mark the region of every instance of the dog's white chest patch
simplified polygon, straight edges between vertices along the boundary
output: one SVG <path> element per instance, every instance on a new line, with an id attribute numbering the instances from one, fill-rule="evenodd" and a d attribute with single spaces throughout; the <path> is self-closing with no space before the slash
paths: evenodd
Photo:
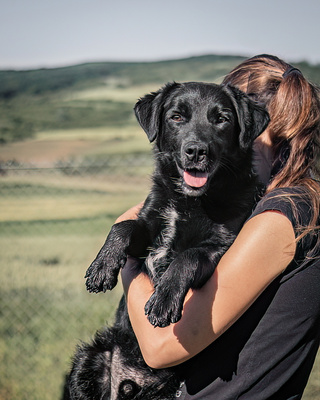
<path id="1" fill-rule="evenodd" d="M 149 254 L 146 259 L 145 262 L 151 276 L 154 277 L 157 275 L 157 272 L 161 266 L 167 266 L 170 255 L 170 248 L 172 247 L 172 243 L 176 234 L 176 223 L 179 217 L 179 215 L 174 206 L 175 205 L 170 205 L 160 213 L 165 223 L 165 226 L 156 240 L 154 246 L 150 250 Z"/>

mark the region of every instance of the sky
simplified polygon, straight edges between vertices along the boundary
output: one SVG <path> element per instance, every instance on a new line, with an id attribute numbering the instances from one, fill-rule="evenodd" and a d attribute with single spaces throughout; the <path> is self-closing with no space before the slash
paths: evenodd
<path id="1" fill-rule="evenodd" d="M 209 54 L 215 54 L 251 56 L 262 53 L 274 54 L 290 62 L 305 60 L 314 63 L 320 63 L 320 0 L 314 0 L 130 0 L 0 0 L 0 69 L 26 69 L 58 67 L 96 61 L 155 61 L 181 58 Z"/>

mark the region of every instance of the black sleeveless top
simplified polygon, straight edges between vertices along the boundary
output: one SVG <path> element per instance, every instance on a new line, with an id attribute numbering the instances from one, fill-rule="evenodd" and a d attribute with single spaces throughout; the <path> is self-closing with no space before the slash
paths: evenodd
<path id="1" fill-rule="evenodd" d="M 300 399 L 307 382 L 319 346 L 320 336 L 320 259 L 314 257 L 309 260 L 308 255 L 315 244 L 316 236 L 308 235 L 298 242 L 294 259 L 284 272 L 274 280 L 237 322 L 232 325 L 223 335 L 199 354 L 179 367 L 179 372 L 184 383 L 177 392 L 176 398 L 187 400 L 191 399 L 212 400 L 293 400 Z M 250 218 L 267 210 L 277 210 L 286 215 L 292 224 L 297 236 L 301 233 L 299 227 L 309 225 L 311 205 L 308 201 L 303 199 L 303 192 L 301 188 L 275 189 L 260 201 Z M 294 212 L 293 201 L 299 213 Z M 288 195 L 292 201 L 287 201 Z M 320 256 L 319 250 L 316 256 Z"/>

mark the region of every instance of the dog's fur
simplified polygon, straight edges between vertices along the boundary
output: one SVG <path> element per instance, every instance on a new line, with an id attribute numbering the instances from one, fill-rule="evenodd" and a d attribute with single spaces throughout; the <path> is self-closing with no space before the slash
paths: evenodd
<path id="1" fill-rule="evenodd" d="M 137 219 L 121 222 L 113 226 L 104 245 L 87 271 L 87 289 L 91 292 L 111 290 L 116 284 L 119 270 L 125 263 L 128 254 L 145 259 L 142 267 L 155 284 L 155 290 L 145 307 L 146 316 L 153 325 L 163 327 L 180 320 L 185 296 L 190 288 L 201 288 L 212 274 L 220 258 L 230 245 L 253 207 L 257 193 L 257 182 L 252 170 L 251 161 L 253 140 L 268 126 L 269 118 L 264 108 L 255 103 L 245 94 L 233 87 L 211 84 L 189 82 L 182 84 L 174 83 L 168 84 L 157 92 L 145 96 L 136 103 L 135 110 L 138 121 L 147 134 L 150 142 L 154 142 L 155 164 L 152 189 Z M 130 375 L 132 356 L 126 353 L 124 342 L 119 341 L 123 331 L 130 332 L 130 342 L 136 342 L 125 311 L 122 307 L 115 326 L 98 335 L 93 345 L 80 349 L 75 359 L 71 389 L 76 393 L 81 380 L 79 376 L 83 373 L 88 387 L 87 396 L 74 395 L 73 399 L 88 399 L 103 398 L 94 394 L 98 383 L 104 381 L 104 393 L 116 393 L 104 399 L 138 399 L 143 390 L 138 374 L 142 372 L 147 387 L 161 386 L 162 378 L 152 369 L 153 383 L 148 378 L 148 366 L 133 366 L 136 376 L 133 380 L 137 386 L 138 396 L 122 396 L 118 382 L 111 391 L 106 389 L 107 381 L 114 379 L 110 366 L 110 352 L 123 355 L 120 364 Z M 174 391 L 162 394 L 159 388 L 155 398 L 145 394 L 145 399 L 169 399 Z M 103 359 L 97 373 L 95 361 L 98 353 Z"/>

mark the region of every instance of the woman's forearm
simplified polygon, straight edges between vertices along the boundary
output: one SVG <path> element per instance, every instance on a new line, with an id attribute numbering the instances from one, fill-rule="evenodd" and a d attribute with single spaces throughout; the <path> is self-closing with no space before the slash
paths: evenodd
<path id="1" fill-rule="evenodd" d="M 157 327 L 153 327 L 148 320 L 144 312 L 144 305 L 150 297 L 153 292 L 153 285 L 146 274 L 131 275 L 131 278 L 123 278 L 124 289 L 126 293 L 128 310 L 132 326 L 135 332 L 144 358 L 147 364 L 154 368 L 161 368 L 173 366 L 187 360 L 202 350 L 219 336 L 232 324 L 233 320 L 229 320 L 219 324 L 212 321 L 212 307 L 217 292 L 218 278 L 218 270 L 204 287 L 195 291 L 190 290 L 185 299 L 182 319 L 177 323 L 170 325 L 164 328 Z M 122 276 L 127 276 L 125 272 Z"/>
<path id="2" fill-rule="evenodd" d="M 210 307 L 204 307 L 203 300 L 201 306 L 201 318 L 200 318 L 197 303 L 193 300 L 188 305 L 188 301 L 192 296 L 192 290 L 187 295 L 182 318 L 178 323 L 162 328 L 151 325 L 144 313 L 144 305 L 150 297 L 153 292 L 153 286 L 149 278 L 144 274 L 140 274 L 134 277 L 127 288 L 127 303 L 130 319 L 141 349 L 143 357 L 148 365 L 154 368 L 162 368 L 172 366 L 180 363 L 188 359 L 198 352 L 196 344 L 192 338 L 194 333 L 195 340 L 199 338 L 198 328 L 201 329 L 197 322 L 193 327 L 197 329 L 192 332 L 188 322 L 189 318 L 193 318 L 194 311 L 198 315 L 199 321 L 207 327 L 210 326 Z M 197 298 L 203 290 L 203 295 L 207 301 L 208 299 L 203 288 L 197 294 Z M 190 330 L 187 335 L 182 335 L 185 329 Z M 208 334 L 211 343 L 212 334 Z M 207 316 L 205 316 L 205 309 L 207 308 Z M 203 349 L 201 344 L 198 351 Z M 204 324 L 205 319 L 209 320 Z"/>
<path id="3" fill-rule="evenodd" d="M 271 281 L 283 271 L 292 259 L 295 251 L 295 239 L 292 225 L 284 215 L 270 212 L 259 215 L 248 221 L 231 247 L 223 257 L 218 265 L 214 274 L 203 288 L 194 291 L 190 290 L 186 298 L 182 317 L 180 321 L 165 328 L 154 328 L 147 319 L 144 313 L 144 306 L 153 291 L 153 285 L 145 274 L 136 274 L 130 265 L 125 267 L 122 274 L 124 289 L 126 293 L 129 316 L 144 358 L 148 365 L 155 368 L 162 368 L 178 364 L 190 358 L 201 351 L 216 339 L 244 313 Z"/>

